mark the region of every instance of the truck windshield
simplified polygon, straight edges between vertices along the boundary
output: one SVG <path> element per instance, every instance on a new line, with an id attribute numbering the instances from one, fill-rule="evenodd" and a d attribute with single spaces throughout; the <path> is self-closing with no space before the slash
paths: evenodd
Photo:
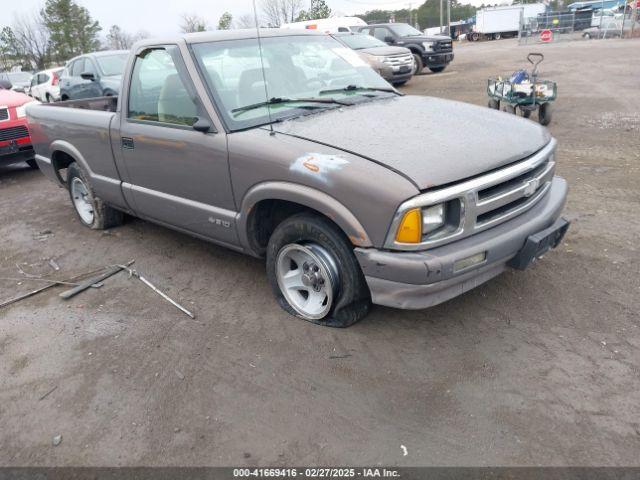
<path id="1" fill-rule="evenodd" d="M 383 96 L 391 95 L 390 86 L 361 59 L 358 54 L 329 36 L 292 35 L 262 38 L 262 61 L 257 38 L 203 43 L 193 45 L 194 54 L 216 103 L 230 128 L 235 131 L 302 114 L 341 106 L 335 102 L 313 103 L 316 108 L 311 108 L 303 102 L 274 102 L 269 99 L 310 99 Z M 353 84 L 364 88 L 352 89 Z"/>
<path id="2" fill-rule="evenodd" d="M 113 76 L 122 75 L 128 58 L 128 54 L 118 54 L 116 55 L 106 55 L 97 57 L 97 62 L 104 76 Z"/>
<path id="3" fill-rule="evenodd" d="M 411 26 L 407 24 L 394 24 L 392 27 L 393 32 L 400 37 L 407 37 L 422 36 L 423 33 Z"/>

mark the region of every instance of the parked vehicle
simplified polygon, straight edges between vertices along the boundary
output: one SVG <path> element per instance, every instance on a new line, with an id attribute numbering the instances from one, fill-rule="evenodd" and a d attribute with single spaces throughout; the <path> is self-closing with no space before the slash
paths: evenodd
<path id="1" fill-rule="evenodd" d="M 583 30 L 582 37 L 586 39 L 609 38 L 621 38 L 623 34 L 626 36 L 631 32 L 631 19 L 624 19 L 624 30 L 622 27 L 622 18 L 610 19 L 605 18 L 602 22 L 602 27 L 591 27 Z M 640 22 L 636 22 L 633 30 L 638 35 L 640 35 Z"/>
<path id="2" fill-rule="evenodd" d="M 32 74 L 28 72 L 4 72 L 0 74 L 0 79 L 11 83 L 12 87 L 11 89 L 17 92 L 21 93 L 25 93 L 28 89 L 30 85 Z"/>
<path id="3" fill-rule="evenodd" d="M 10 89 L 0 88 L 0 165 L 20 162 L 25 161 L 33 168 L 37 168 L 27 122 L 25 106 L 34 100 L 25 94 L 14 91 Z M 7 80 L 2 80 L 3 84 L 10 87 Z"/>
<path id="4" fill-rule="evenodd" d="M 477 41 L 481 39 L 490 39 L 497 40 L 504 37 L 512 37 L 518 35 L 521 20 L 532 18 L 537 18 L 538 14 L 544 13 L 548 7 L 543 3 L 533 3 L 531 4 L 520 4 L 508 6 L 488 7 L 477 10 L 476 15 L 476 23 L 467 37 L 471 41 Z"/>
<path id="5" fill-rule="evenodd" d="M 389 46 L 385 43 L 369 35 L 351 32 L 334 34 L 332 36 L 349 48 L 356 51 L 370 66 L 386 80 L 390 83 L 396 86 L 404 85 L 413 75 L 413 57 L 411 51 L 406 48 L 402 47 Z"/>
<path id="6" fill-rule="evenodd" d="M 298 29 L 315 30 L 326 33 L 332 33 L 356 31 L 361 26 L 367 25 L 365 21 L 358 17 L 333 17 L 329 18 L 289 23 L 281 25 L 280 28 L 287 29 Z"/>
<path id="7" fill-rule="evenodd" d="M 436 73 L 443 71 L 454 58 L 452 41 L 450 37 L 441 35 L 427 36 L 418 30 L 405 23 L 374 24 L 360 28 L 360 32 L 369 34 L 389 45 L 405 47 L 411 51 L 414 58 L 414 75 L 420 74 L 425 67 Z"/>
<path id="8" fill-rule="evenodd" d="M 32 78 L 28 94 L 33 98 L 42 102 L 48 103 L 60 100 L 60 87 L 59 82 L 64 68 L 56 68 L 45 70 L 35 73 Z"/>
<path id="9" fill-rule="evenodd" d="M 83 55 L 74 58 L 67 63 L 60 80 L 60 95 L 62 101 L 66 100 L 118 95 L 122 76 L 128 56 L 129 51 L 102 51 Z"/>
<path id="10" fill-rule="evenodd" d="M 27 112 L 34 135 L 37 162 L 46 176 L 67 189 L 82 225 L 96 230 L 120 225 L 123 211 L 267 260 L 267 277 L 279 303 L 288 313 L 325 326 L 348 326 L 366 315 L 371 303 L 415 310 L 444 302 L 496 276 L 508 267 L 523 268 L 560 241 L 569 224 L 560 217 L 567 194 L 566 180 L 554 176 L 556 142 L 544 127 L 514 116 L 468 104 L 430 97 L 404 96 L 391 87 L 355 54 L 327 35 L 272 29 L 262 31 L 260 48 L 254 32 L 239 30 L 198 33 L 160 41 L 144 40 L 135 45 L 127 65 L 120 96 L 29 106 Z M 415 141 L 419 131 L 425 141 Z"/>

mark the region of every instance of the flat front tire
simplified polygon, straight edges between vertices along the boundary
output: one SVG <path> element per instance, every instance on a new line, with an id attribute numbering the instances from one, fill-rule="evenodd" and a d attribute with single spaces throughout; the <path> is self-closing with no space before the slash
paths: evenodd
<path id="1" fill-rule="evenodd" d="M 124 214 L 120 211 L 113 208 L 103 202 L 100 198 L 95 195 L 88 179 L 88 176 L 78 164 L 74 162 L 69 165 L 67 173 L 67 185 L 71 200 L 75 210 L 82 224 L 92 229 L 99 230 L 111 228 L 122 224 L 124 219 Z"/>
<path id="2" fill-rule="evenodd" d="M 329 220 L 319 215 L 308 213 L 300 213 L 292 216 L 280 223 L 271 236 L 268 243 L 266 264 L 268 280 L 280 306 L 290 314 L 317 324 L 334 327 L 348 327 L 367 315 L 371 305 L 370 294 L 363 274 L 353 252 L 353 248 L 341 230 Z"/>

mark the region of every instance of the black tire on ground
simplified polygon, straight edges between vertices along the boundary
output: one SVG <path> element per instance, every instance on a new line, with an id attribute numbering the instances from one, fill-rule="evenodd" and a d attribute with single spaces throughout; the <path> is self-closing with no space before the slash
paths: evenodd
<path id="1" fill-rule="evenodd" d="M 499 33 L 494 33 L 492 37 L 494 41 L 495 40 L 500 40 L 501 38 L 501 34 Z"/>
<path id="2" fill-rule="evenodd" d="M 489 108 L 499 110 L 500 108 L 500 104 L 499 100 L 493 99 L 495 98 L 490 98 L 488 101 L 488 106 Z"/>
<path id="3" fill-rule="evenodd" d="M 71 201 L 82 224 L 94 230 L 102 230 L 118 226 L 122 224 L 124 220 L 124 213 L 111 207 L 103 202 L 100 198 L 95 195 L 92 187 L 86 174 L 80 166 L 75 161 L 69 165 L 67 172 L 67 185 Z M 93 207 L 93 221 L 89 224 L 83 221 L 75 207 L 71 190 L 72 181 L 75 177 L 79 178 L 87 188 L 89 200 Z"/>
<path id="4" fill-rule="evenodd" d="M 506 104 L 504 108 L 504 111 L 511 114 L 516 114 L 516 108 L 515 106 L 510 104 Z"/>
<path id="5" fill-rule="evenodd" d="M 422 59 L 420 55 L 416 53 L 413 54 L 414 62 L 414 69 L 413 74 L 416 75 L 421 75 L 424 68 L 424 65 Z"/>
<path id="6" fill-rule="evenodd" d="M 409 80 L 403 80 L 405 81 L 395 82 L 394 81 L 393 86 L 396 87 L 400 87 L 405 85 L 408 81 Z"/>
<path id="7" fill-rule="evenodd" d="M 46 96 L 46 103 L 52 103 L 53 101 L 53 100 L 49 93 L 47 93 Z"/>
<path id="8" fill-rule="evenodd" d="M 538 120 L 541 125 L 546 126 L 550 123 L 552 118 L 551 107 L 551 103 L 544 103 L 539 106 L 538 111 Z"/>
<path id="9" fill-rule="evenodd" d="M 583 38 L 587 39 L 591 39 L 591 35 L 588 33 L 584 33 L 583 36 Z"/>
<path id="10" fill-rule="evenodd" d="M 470 40 L 473 41 L 478 41 L 480 38 L 479 34 L 477 32 L 473 32 L 469 37 Z"/>
<path id="11" fill-rule="evenodd" d="M 445 64 L 445 66 L 433 67 L 429 67 L 429 71 L 430 70 L 434 73 L 439 73 L 445 70 L 446 66 Z"/>
<path id="12" fill-rule="evenodd" d="M 279 304 L 289 314 L 302 318 L 286 300 L 278 285 L 276 268 L 278 255 L 282 248 L 290 244 L 316 243 L 322 247 L 334 258 L 338 271 L 339 284 L 333 300 L 333 305 L 324 318 L 316 320 L 304 319 L 320 325 L 345 328 L 355 323 L 367 315 L 371 305 L 370 293 L 358 262 L 353 252 L 353 247 L 344 234 L 336 225 L 322 216 L 311 213 L 301 213 L 292 216 L 280 223 L 271 236 L 268 243 L 266 255 L 266 266 L 268 280 Z"/>
<path id="13" fill-rule="evenodd" d="M 26 160 L 26 162 L 30 168 L 34 169 L 38 169 L 39 168 L 37 163 L 35 159 L 28 159 L 30 160 Z"/>

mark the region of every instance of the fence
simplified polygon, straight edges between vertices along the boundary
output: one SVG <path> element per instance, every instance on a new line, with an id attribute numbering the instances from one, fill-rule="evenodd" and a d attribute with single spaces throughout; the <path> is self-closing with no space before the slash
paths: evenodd
<path id="1" fill-rule="evenodd" d="M 640 37 L 640 24 L 637 17 L 637 8 L 625 14 L 620 14 L 615 16 L 595 13 L 591 10 L 572 12 L 549 12 L 530 18 L 522 18 L 519 36 L 519 43 L 523 45 L 529 44 L 557 42 L 587 38 L 619 38 Z"/>

